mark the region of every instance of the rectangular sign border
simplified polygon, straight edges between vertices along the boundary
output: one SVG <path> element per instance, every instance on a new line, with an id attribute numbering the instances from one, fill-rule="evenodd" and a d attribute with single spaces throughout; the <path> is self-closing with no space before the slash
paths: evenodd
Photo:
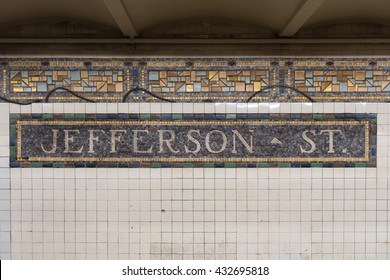
<path id="1" fill-rule="evenodd" d="M 267 163 L 298 162 L 312 163 L 315 162 L 325 163 L 330 162 L 341 162 L 345 163 L 360 162 L 368 162 L 370 159 L 369 155 L 370 141 L 370 121 L 366 119 L 360 121 L 348 119 L 349 120 L 255 120 L 251 119 L 225 120 L 172 120 L 168 121 L 164 120 L 122 120 L 112 119 L 95 121 L 97 120 L 36 120 L 32 120 L 22 120 L 16 121 L 16 125 L 17 143 L 16 148 L 17 160 L 19 163 L 26 162 L 60 162 L 64 163 L 71 162 L 98 163 L 185 163 L 258 163 L 262 162 Z M 166 125 L 173 123 L 178 126 L 192 124 L 217 124 L 221 125 L 248 124 L 279 125 L 283 124 L 308 125 L 312 124 L 321 125 L 360 125 L 364 124 L 365 128 L 365 156 L 356 158 L 325 158 L 302 158 L 298 157 L 284 158 L 190 158 L 157 158 L 119 157 L 107 158 L 91 157 L 79 158 L 57 157 L 30 157 L 26 160 L 21 157 L 21 125 L 65 125 L 70 123 L 77 125 L 89 124 L 93 125 L 100 124 L 134 124 Z"/>

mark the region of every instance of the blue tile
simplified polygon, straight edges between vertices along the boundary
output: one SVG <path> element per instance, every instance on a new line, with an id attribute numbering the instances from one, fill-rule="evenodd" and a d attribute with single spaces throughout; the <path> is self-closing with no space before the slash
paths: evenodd
<path id="1" fill-rule="evenodd" d="M 247 118 L 250 119 L 258 119 L 258 114 L 253 113 L 249 113 L 248 115 L 247 113 Z"/>
<path id="2" fill-rule="evenodd" d="M 167 120 L 168 120 L 172 119 L 172 115 L 170 114 L 162 114 L 162 119 Z"/>
<path id="3" fill-rule="evenodd" d="M 268 114 L 259 114 L 259 119 L 269 119 L 270 117 L 270 115 Z"/>
<path id="4" fill-rule="evenodd" d="M 80 75 L 80 71 L 70 71 L 70 79 L 74 81 L 78 80 L 77 81 L 81 79 Z"/>
<path id="5" fill-rule="evenodd" d="M 42 119 L 43 115 L 44 114 L 40 114 L 34 113 L 35 114 L 31 114 L 33 120 L 34 119 Z"/>
<path id="6" fill-rule="evenodd" d="M 16 136 L 10 136 L 10 146 L 15 146 L 17 142 L 17 140 Z"/>
<path id="7" fill-rule="evenodd" d="M 118 119 L 118 114 L 114 114 L 110 113 L 111 114 L 107 114 L 107 118 L 110 119 Z"/>
<path id="8" fill-rule="evenodd" d="M 294 119 L 301 119 L 301 114 L 291 114 L 291 118 Z"/>
<path id="9" fill-rule="evenodd" d="M 224 114 L 215 114 L 215 118 L 217 119 L 221 119 L 222 120 L 226 119 L 226 115 Z"/>
<path id="10" fill-rule="evenodd" d="M 349 91 L 348 90 L 348 87 L 346 82 L 340 82 L 340 91 L 345 92 Z"/>
<path id="11" fill-rule="evenodd" d="M 193 117 L 194 115 L 194 119 L 204 119 L 205 117 L 205 115 L 203 114 L 194 114 Z"/>
<path id="12" fill-rule="evenodd" d="M 37 82 L 37 91 L 42 92 L 46 92 L 47 90 L 47 84 L 44 82 Z"/>
<path id="13" fill-rule="evenodd" d="M 183 119 L 193 119 L 194 117 L 194 115 L 192 114 L 183 114 Z"/>
<path id="14" fill-rule="evenodd" d="M 118 118 L 121 119 L 129 119 L 129 114 L 125 114 L 121 113 L 119 115 L 118 113 Z"/>
<path id="15" fill-rule="evenodd" d="M 153 81 L 158 80 L 159 80 L 159 72 L 157 71 L 149 71 L 148 76 L 149 76 L 149 80 Z"/>
<path id="16" fill-rule="evenodd" d="M 10 162 L 10 167 L 13 168 L 19 168 L 20 166 L 21 165 L 17 162 Z"/>

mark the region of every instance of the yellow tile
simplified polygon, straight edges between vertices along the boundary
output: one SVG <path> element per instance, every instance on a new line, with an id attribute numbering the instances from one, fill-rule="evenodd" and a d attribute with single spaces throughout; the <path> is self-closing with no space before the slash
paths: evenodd
<path id="1" fill-rule="evenodd" d="M 193 92 L 194 88 L 193 85 L 186 85 L 186 92 Z"/>
<path id="2" fill-rule="evenodd" d="M 31 82 L 32 80 L 34 82 L 39 81 L 39 76 L 32 76 L 31 78 Z"/>
<path id="3" fill-rule="evenodd" d="M 123 81 L 123 77 L 122 76 L 118 76 L 118 80 L 119 82 Z"/>
<path id="4" fill-rule="evenodd" d="M 210 79 L 214 77 L 218 72 L 219 71 L 209 71 L 208 79 Z"/>
<path id="5" fill-rule="evenodd" d="M 23 89 L 25 88 L 21 87 L 13 87 L 13 92 L 23 92 Z"/>
<path id="6" fill-rule="evenodd" d="M 324 90 L 324 92 L 332 92 L 332 84 L 331 84 L 327 86 Z"/>
<path id="7" fill-rule="evenodd" d="M 59 74 L 57 75 L 64 76 L 68 76 L 68 71 L 64 71 L 62 70 L 61 72 L 61 70 L 57 72 Z"/>
<path id="8" fill-rule="evenodd" d="M 254 91 L 258 91 L 261 90 L 261 82 L 254 82 Z"/>
<path id="9" fill-rule="evenodd" d="M 123 84 L 121 83 L 117 83 L 115 86 L 115 92 L 122 92 L 123 90 Z"/>
<path id="10" fill-rule="evenodd" d="M 75 91 L 83 92 L 84 90 L 82 86 L 74 86 L 72 90 Z"/>
<path id="11" fill-rule="evenodd" d="M 353 84 L 351 80 L 348 79 L 348 87 L 353 87 L 356 85 L 354 84 Z"/>

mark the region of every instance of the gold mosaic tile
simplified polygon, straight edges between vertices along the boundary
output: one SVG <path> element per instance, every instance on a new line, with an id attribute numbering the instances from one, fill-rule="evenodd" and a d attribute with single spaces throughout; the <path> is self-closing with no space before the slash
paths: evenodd
<path id="1" fill-rule="evenodd" d="M 359 92 L 363 93 L 378 92 L 390 92 L 390 78 L 389 71 L 379 70 L 331 70 L 327 71 L 323 70 L 294 70 L 294 84 L 297 89 L 304 92 L 323 93 L 339 93 L 341 92 L 346 93 Z"/>
<path id="2" fill-rule="evenodd" d="M 260 90 L 263 87 L 269 85 L 269 70 L 250 70 L 246 71 L 234 70 L 227 71 L 211 70 L 206 71 L 200 70 L 190 70 L 186 71 L 148 71 L 149 90 L 154 93 L 196 92 L 209 92 L 213 93 L 224 92 L 252 92 Z"/>
<path id="3" fill-rule="evenodd" d="M 122 71 L 118 70 L 112 71 L 95 70 L 97 71 L 83 70 L 11 70 L 9 75 L 10 83 L 10 93 L 27 92 L 46 92 L 59 87 L 64 87 L 77 92 L 123 92 L 123 80 Z"/>

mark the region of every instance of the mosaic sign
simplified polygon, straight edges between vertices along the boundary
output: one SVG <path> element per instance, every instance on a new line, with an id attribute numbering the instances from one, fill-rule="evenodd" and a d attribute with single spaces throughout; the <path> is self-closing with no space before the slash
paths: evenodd
<path id="1" fill-rule="evenodd" d="M 165 119 L 161 117 L 153 119 L 137 119 L 128 115 L 121 118 L 91 119 L 87 116 L 83 119 L 34 119 L 22 117 L 15 121 L 16 137 L 16 163 L 45 163 L 49 162 L 78 163 L 196 163 L 312 163 L 372 163 L 374 159 L 371 149 L 375 141 L 375 126 L 370 119 L 282 119 L 242 119 L 210 118 L 206 115 L 201 119 Z"/>

